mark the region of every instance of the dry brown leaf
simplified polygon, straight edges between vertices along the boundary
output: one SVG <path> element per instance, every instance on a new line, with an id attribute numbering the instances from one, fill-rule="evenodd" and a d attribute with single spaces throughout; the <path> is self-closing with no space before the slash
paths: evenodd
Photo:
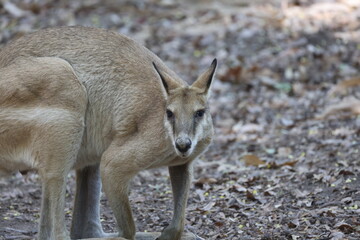
<path id="1" fill-rule="evenodd" d="M 250 200 L 255 201 L 256 199 L 253 193 L 249 191 L 247 191 L 246 194 L 247 199 Z"/>
<path id="2" fill-rule="evenodd" d="M 344 176 L 349 175 L 354 175 L 356 174 L 352 171 L 343 169 L 343 171 L 342 169 L 339 173 L 339 175 L 346 175 Z"/>
<path id="3" fill-rule="evenodd" d="M 288 161 L 279 163 L 273 162 L 269 163 L 268 166 L 270 169 L 274 169 L 283 167 L 284 166 L 288 166 L 293 167 L 298 161 L 299 160 L 295 160 L 291 161 Z"/>
<path id="4" fill-rule="evenodd" d="M 334 114 L 338 112 L 345 111 L 350 111 L 354 114 L 360 114 L 360 100 L 357 99 L 353 97 L 345 99 L 344 100 L 337 104 L 332 105 L 326 108 L 323 113 L 317 116 L 316 119 L 320 119 L 319 120 L 327 118 L 330 115 Z"/>
<path id="5" fill-rule="evenodd" d="M 234 66 L 236 67 L 228 68 L 228 70 L 226 72 L 218 76 L 221 81 L 228 82 L 238 82 L 240 81 L 243 69 L 242 66 Z"/>
<path id="6" fill-rule="evenodd" d="M 288 223 L 288 227 L 291 228 L 297 228 L 300 224 L 298 219 L 294 219 L 292 220 Z"/>
<path id="7" fill-rule="evenodd" d="M 245 82 L 252 78 L 253 74 L 259 70 L 258 66 L 254 65 L 255 66 L 244 67 L 240 65 L 236 65 L 236 66 L 226 69 L 226 71 L 222 72 L 219 73 L 218 77 L 221 81 L 225 82 L 238 83 Z"/>
<path id="8" fill-rule="evenodd" d="M 258 157 L 256 155 L 248 154 L 249 155 L 245 155 L 240 159 L 243 161 L 244 161 L 246 166 L 257 166 L 267 164 Z"/>
<path id="9" fill-rule="evenodd" d="M 336 224 L 335 225 L 334 227 L 345 233 L 350 233 L 354 231 L 354 228 L 350 225 L 344 222 L 340 222 Z"/>
<path id="10" fill-rule="evenodd" d="M 220 227 L 224 226 L 226 224 L 224 222 L 220 222 L 218 221 L 214 223 L 215 226 Z"/>
<path id="11" fill-rule="evenodd" d="M 337 84 L 330 89 L 328 93 L 329 96 L 334 95 L 336 93 L 344 93 L 346 89 L 352 87 L 360 85 L 360 77 L 356 77 L 354 78 L 348 79 L 341 82 Z"/>
<path id="12" fill-rule="evenodd" d="M 206 184 L 213 184 L 217 182 L 217 180 L 213 178 L 209 178 L 205 177 L 206 178 L 202 178 L 198 179 L 195 183 L 195 186 L 202 188 L 203 188 L 203 185 Z"/>

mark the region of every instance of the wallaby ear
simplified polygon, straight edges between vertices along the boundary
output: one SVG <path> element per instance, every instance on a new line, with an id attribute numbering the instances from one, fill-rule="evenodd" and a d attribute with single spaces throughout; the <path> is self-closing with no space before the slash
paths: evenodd
<path id="1" fill-rule="evenodd" d="M 153 61 L 153 65 L 156 71 L 159 75 L 161 79 L 163 85 L 165 89 L 167 94 L 169 94 L 171 90 L 181 87 L 181 85 L 177 82 L 165 72 L 160 71 L 156 64 Z"/>
<path id="2" fill-rule="evenodd" d="M 203 90 L 205 94 L 208 94 L 213 78 L 217 65 L 217 59 L 215 58 L 212 63 L 210 67 L 205 72 L 201 74 L 198 78 L 192 85 L 192 87 L 195 87 Z"/>

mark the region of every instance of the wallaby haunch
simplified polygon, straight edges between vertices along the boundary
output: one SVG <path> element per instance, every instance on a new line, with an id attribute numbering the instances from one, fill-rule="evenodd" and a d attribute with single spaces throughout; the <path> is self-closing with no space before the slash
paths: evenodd
<path id="1" fill-rule="evenodd" d="M 104 236 L 99 217 L 100 178 L 118 225 L 119 236 L 128 239 L 135 239 L 135 226 L 128 198 L 129 181 L 141 170 L 164 166 L 169 167 L 174 200 L 174 215 L 172 221 L 163 231 L 158 240 L 180 240 L 184 227 L 185 211 L 191 177 L 193 160 L 203 152 L 210 143 L 213 135 L 213 127 L 208 105 L 209 92 L 217 63 L 215 59 L 210 67 L 190 86 L 183 81 L 149 50 L 126 37 L 110 31 L 92 28 L 78 27 L 63 27 L 43 30 L 18 38 L 0 50 L 0 175 L 4 175 L 16 170 L 37 169 L 42 179 L 42 207 L 40 220 L 39 239 L 69 239 L 64 220 L 65 179 L 71 169 L 76 169 L 76 194 L 70 236 L 75 239 Z"/>

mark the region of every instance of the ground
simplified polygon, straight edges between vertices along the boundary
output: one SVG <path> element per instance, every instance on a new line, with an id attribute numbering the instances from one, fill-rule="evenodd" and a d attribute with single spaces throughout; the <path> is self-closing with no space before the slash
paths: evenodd
<path id="1" fill-rule="evenodd" d="M 219 1 L 184 1 L 180 4 L 172 0 L 124 1 L 52 1 L 48 0 L 26 1 L 2 1 L 0 5 L 0 43 L 4 44 L 14 38 L 30 31 L 49 26 L 70 25 L 81 25 L 102 27 L 123 33 L 139 41 L 157 54 L 173 69 L 190 82 L 217 57 L 220 64 L 216 76 L 210 105 L 216 129 L 216 137 L 208 150 L 195 164 L 194 184 L 191 189 L 187 211 L 186 230 L 193 232 L 205 239 L 360 239 L 360 207 L 359 136 L 360 118 L 355 114 L 347 112 L 336 112 L 323 118 L 319 117 L 327 108 L 359 96 L 359 87 L 353 87 L 342 93 L 333 94 L 329 92 L 336 83 L 359 75 L 360 57 L 360 2 L 353 0 L 329 0 L 237 1 L 233 0 Z M 34 172 L 23 176 L 19 173 L 9 178 L 0 180 L 0 239 L 35 239 L 40 207 L 41 187 L 39 178 Z M 133 181 L 130 198 L 139 231 L 161 231 L 169 222 L 172 212 L 171 190 L 166 169 L 156 169 L 140 173 Z M 115 231 L 115 222 L 105 196 L 101 196 L 102 224 L 106 231 Z M 74 185 L 74 172 L 68 178 L 66 215 L 70 224 Z"/>

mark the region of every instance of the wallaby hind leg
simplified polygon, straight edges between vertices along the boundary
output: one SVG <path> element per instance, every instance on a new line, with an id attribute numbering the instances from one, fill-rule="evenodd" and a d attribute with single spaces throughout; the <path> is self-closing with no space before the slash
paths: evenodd
<path id="1" fill-rule="evenodd" d="M 81 124 L 75 124 L 63 125 L 61 127 L 53 126 L 42 130 L 48 134 L 39 134 L 38 142 L 40 147 L 37 147 L 34 152 L 38 155 L 36 156 L 39 167 L 39 171 L 42 181 L 42 206 L 40 222 L 39 240 L 66 240 L 70 239 L 69 235 L 66 229 L 64 208 L 65 196 L 65 181 L 68 174 L 75 162 L 82 138 L 82 131 Z"/>
<path id="2" fill-rule="evenodd" d="M 42 179 L 42 208 L 40 220 L 39 240 L 62 240 L 69 239 L 68 234 L 65 228 L 64 210 L 65 192 L 65 177 L 60 175 L 56 176 L 52 176 L 49 174 L 45 173 L 41 175 Z"/>
<path id="3" fill-rule="evenodd" d="M 42 202 L 39 231 L 39 240 L 69 240 L 70 236 L 66 230 L 64 209 L 65 193 L 65 180 L 70 170 L 74 165 L 81 145 L 84 128 L 84 119 L 87 102 L 87 96 L 84 86 L 79 82 L 75 73 L 70 64 L 63 59 L 52 57 L 19 57 L 13 64 L 1 69 L 0 80 L 2 88 L 0 88 L 0 130 L 1 154 L 9 159 L 10 167 L 14 164 L 26 169 L 30 168 L 37 169 L 42 180 Z"/>
<path id="4" fill-rule="evenodd" d="M 39 240 L 66 240 L 70 239 L 69 235 L 66 229 L 64 208 L 65 196 L 65 181 L 68 174 L 75 162 L 82 138 L 82 123 L 81 123 L 68 119 L 70 121 L 66 124 L 60 124 L 61 128 L 55 125 L 43 129 L 43 133 L 39 133 L 39 138 L 37 139 L 38 145 L 34 150 L 36 157 L 37 164 L 39 165 L 39 171 L 42 181 L 42 206 L 40 222 Z"/>
<path id="5" fill-rule="evenodd" d="M 99 165 L 95 165 L 93 166 L 89 166 L 82 169 L 76 171 L 76 194 L 75 198 L 71 229 L 71 238 L 73 239 L 90 238 L 112 236 L 111 235 L 104 233 L 100 222 L 100 203 L 101 185 L 100 176 Z"/>
<path id="6" fill-rule="evenodd" d="M 75 162 L 82 138 L 82 131 L 81 124 L 74 122 L 70 118 L 67 124 L 54 125 L 44 128 L 35 141 L 39 144 L 34 148 L 34 153 L 42 181 L 42 205 L 40 222 L 39 240 L 66 240 L 70 239 L 69 235 L 66 229 L 64 208 L 65 196 L 65 181 L 68 174 Z"/>

